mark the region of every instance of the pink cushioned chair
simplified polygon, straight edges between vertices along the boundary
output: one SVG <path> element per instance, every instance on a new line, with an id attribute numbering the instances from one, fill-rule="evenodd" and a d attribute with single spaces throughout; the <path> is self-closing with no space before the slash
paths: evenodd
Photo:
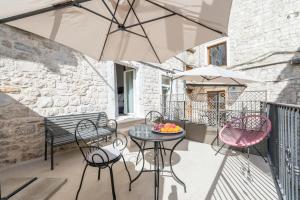
<path id="1" fill-rule="evenodd" d="M 247 172 L 249 177 L 251 176 L 250 172 L 249 157 L 249 149 L 252 145 L 256 151 L 263 157 L 259 150 L 254 146 L 264 140 L 268 135 L 271 130 L 271 124 L 270 120 L 266 117 L 262 115 L 249 115 L 231 121 L 226 124 L 219 132 L 219 139 L 224 143 L 221 147 L 216 154 L 220 153 L 219 152 L 224 146 L 226 144 L 232 147 L 241 148 L 247 148 L 247 163 L 248 167 Z M 242 169 L 245 170 L 244 166 Z"/>

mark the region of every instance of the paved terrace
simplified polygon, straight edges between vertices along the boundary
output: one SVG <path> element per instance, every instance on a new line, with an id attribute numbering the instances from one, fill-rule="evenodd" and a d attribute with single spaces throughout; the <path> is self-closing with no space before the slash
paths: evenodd
<path id="1" fill-rule="evenodd" d="M 242 174 L 240 169 L 242 163 L 246 164 L 246 155 L 226 149 L 215 157 L 215 148 L 208 144 L 188 140 L 184 140 L 177 148 L 176 152 L 173 155 L 173 167 L 179 177 L 186 183 L 188 193 L 184 193 L 183 187 L 167 174 L 163 174 L 160 178 L 160 200 L 203 200 L 207 199 L 218 200 L 232 200 L 236 199 L 249 200 L 276 200 L 278 198 L 275 186 L 268 164 L 263 161 L 261 157 L 251 155 L 251 167 L 253 178 L 251 182 Z M 0 176 L 5 179 L 15 177 L 38 177 L 66 178 L 67 182 L 49 199 L 54 200 L 67 200 L 75 199 L 76 192 L 78 188 L 84 165 L 83 159 L 78 149 L 70 151 L 56 154 L 55 168 L 53 172 L 49 168 L 49 162 L 39 159 L 20 164 L 0 172 Z M 118 200 L 149 200 L 153 199 L 154 191 L 154 177 L 152 173 L 143 173 L 141 177 L 132 185 L 132 191 L 128 192 L 128 178 L 123 163 L 119 162 L 114 166 L 115 184 Z M 103 199 L 107 200 L 112 199 L 111 192 L 109 174 L 109 170 L 102 170 L 101 175 L 101 180 L 97 181 L 97 169 L 89 167 L 84 180 L 79 199 L 86 199 L 90 200 Z M 138 150 L 134 143 L 130 143 L 124 154 L 132 176 L 135 176 L 141 168 L 141 161 L 136 167 L 135 162 Z M 152 152 L 147 152 L 145 156 L 146 160 L 146 168 L 152 168 Z"/>

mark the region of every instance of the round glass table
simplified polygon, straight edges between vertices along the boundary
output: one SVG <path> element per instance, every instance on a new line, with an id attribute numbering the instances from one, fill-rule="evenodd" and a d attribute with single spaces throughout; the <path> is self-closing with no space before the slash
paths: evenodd
<path id="1" fill-rule="evenodd" d="M 152 132 L 152 126 L 144 124 L 140 124 L 142 125 L 137 125 L 133 127 L 133 128 L 129 130 L 129 135 L 132 141 L 139 147 L 142 157 L 142 168 L 138 175 L 130 182 L 130 190 L 131 188 L 131 184 L 139 178 L 143 172 L 154 172 L 154 200 L 158 200 L 159 196 L 159 176 L 161 172 L 170 172 L 173 178 L 183 185 L 183 186 L 186 193 L 186 187 L 184 182 L 178 178 L 174 171 L 172 167 L 172 156 L 175 149 L 178 144 L 184 139 L 185 135 L 185 130 L 179 133 L 173 134 L 169 133 L 165 134 L 156 133 Z M 145 162 L 144 153 L 145 150 L 154 150 L 154 170 L 148 170 L 144 169 Z M 170 167 L 170 171 L 160 169 L 159 159 L 163 160 L 162 150 L 166 151 L 170 151 L 169 163 Z M 154 142 L 154 147 L 150 148 L 142 148 L 138 141 L 150 142 Z M 167 142 L 170 141 L 177 141 L 172 148 L 165 148 L 160 145 L 161 142 Z"/>

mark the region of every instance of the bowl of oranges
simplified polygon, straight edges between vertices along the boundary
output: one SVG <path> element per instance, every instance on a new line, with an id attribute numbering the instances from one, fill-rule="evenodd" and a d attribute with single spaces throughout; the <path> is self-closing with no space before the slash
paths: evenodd
<path id="1" fill-rule="evenodd" d="M 180 133 L 182 132 L 182 128 L 173 123 L 165 123 L 167 124 L 160 123 L 156 123 L 158 124 L 154 124 L 152 131 L 156 133 L 173 134 Z"/>

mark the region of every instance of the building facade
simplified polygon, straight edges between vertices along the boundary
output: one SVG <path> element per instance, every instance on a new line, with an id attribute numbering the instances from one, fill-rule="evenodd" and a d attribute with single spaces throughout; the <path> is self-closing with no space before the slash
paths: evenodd
<path id="1" fill-rule="evenodd" d="M 295 58 L 300 57 L 300 1 L 296 0 L 282 0 L 278 1 L 266 0 L 267 1 L 256 0 L 252 1 L 248 0 L 234 0 L 232 6 L 229 24 L 229 30 L 228 37 L 221 38 L 207 43 L 194 48 L 193 54 L 190 51 L 185 53 L 185 62 L 190 65 L 198 66 L 210 64 L 225 65 L 234 70 L 241 70 L 262 82 L 251 84 L 245 89 L 249 91 L 259 91 L 263 90 L 267 91 L 267 100 L 272 101 L 285 103 L 300 104 L 300 65 L 294 62 Z M 193 92 L 222 91 L 238 91 L 242 88 L 222 87 L 208 87 L 200 86 Z M 187 85 L 191 93 L 195 85 Z"/>

